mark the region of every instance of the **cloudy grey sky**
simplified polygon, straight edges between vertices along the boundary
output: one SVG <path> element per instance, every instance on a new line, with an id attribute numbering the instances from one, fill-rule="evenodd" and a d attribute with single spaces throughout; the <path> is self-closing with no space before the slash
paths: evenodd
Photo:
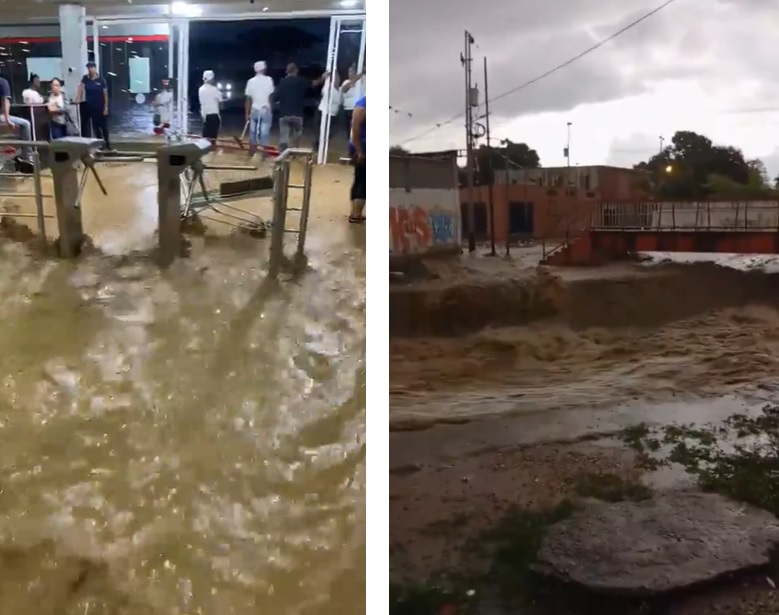
<path id="1" fill-rule="evenodd" d="M 495 137 L 524 141 L 539 151 L 543 165 L 563 164 L 567 122 L 572 122 L 572 163 L 630 165 L 657 152 L 661 135 L 667 139 L 678 129 L 699 131 L 717 142 L 740 146 L 748 157 L 762 157 L 773 175 L 779 174 L 779 62 L 774 28 L 779 21 L 779 0 L 677 0 L 667 8 L 581 60 L 538 83 L 498 101 L 492 107 L 492 130 Z M 398 144 L 461 112 L 465 93 L 460 59 L 465 28 L 474 35 L 474 80 L 482 87 L 482 57 L 488 56 L 490 96 L 495 97 L 569 59 L 662 3 L 656 0 L 390 0 L 390 105 L 400 111 L 390 114 L 390 144 Z M 417 152 L 464 146 L 463 119 L 458 120 L 404 146 Z"/>

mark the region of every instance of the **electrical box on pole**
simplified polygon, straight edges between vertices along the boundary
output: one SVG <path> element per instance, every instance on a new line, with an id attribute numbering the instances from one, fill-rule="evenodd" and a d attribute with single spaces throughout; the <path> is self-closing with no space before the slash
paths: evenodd
<path id="1" fill-rule="evenodd" d="M 478 87 L 470 87 L 470 106 L 475 108 L 479 106 L 479 92 Z"/>

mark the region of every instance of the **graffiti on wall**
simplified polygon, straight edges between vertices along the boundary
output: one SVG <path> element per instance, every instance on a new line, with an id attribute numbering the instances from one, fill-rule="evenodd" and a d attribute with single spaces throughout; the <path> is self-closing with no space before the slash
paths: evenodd
<path id="1" fill-rule="evenodd" d="M 423 252 L 436 247 L 457 245 L 456 230 L 456 222 L 454 216 L 448 213 L 429 211 L 418 205 L 408 206 L 390 206 L 389 211 L 390 247 L 391 253 L 402 254 L 409 254 Z"/>

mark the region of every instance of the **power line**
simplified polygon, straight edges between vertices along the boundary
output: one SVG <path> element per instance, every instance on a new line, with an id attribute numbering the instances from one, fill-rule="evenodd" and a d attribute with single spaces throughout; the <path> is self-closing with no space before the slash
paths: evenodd
<path id="1" fill-rule="evenodd" d="M 389 110 L 396 114 L 397 115 L 401 115 L 406 116 L 410 118 L 412 118 L 415 116 L 411 113 L 398 108 L 391 105 L 389 105 Z"/>
<path id="2" fill-rule="evenodd" d="M 569 66 L 605 45 L 658 13 L 677 0 L 667 0 L 660 5 L 625 26 L 577 55 L 534 78 L 491 99 L 493 103 L 510 95 L 520 91 L 544 79 Z M 403 145 L 409 142 L 417 140 L 444 126 L 452 123 L 463 116 L 462 111 L 448 120 L 436 124 L 430 128 L 410 138 L 404 140 L 398 145 Z"/>

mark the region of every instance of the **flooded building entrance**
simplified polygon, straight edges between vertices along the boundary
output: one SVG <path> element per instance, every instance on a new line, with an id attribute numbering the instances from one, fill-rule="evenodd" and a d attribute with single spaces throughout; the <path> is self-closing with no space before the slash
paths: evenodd
<path id="1" fill-rule="evenodd" d="M 209 68 L 216 73 L 216 83 L 226 99 L 223 108 L 223 132 L 230 140 L 243 134 L 244 85 L 252 75 L 253 62 L 263 59 L 268 65 L 268 73 L 276 82 L 284 76 L 288 61 L 299 63 L 302 75 L 313 79 L 328 71 L 335 76 L 311 91 L 306 104 L 304 144 L 317 150 L 317 161 L 337 160 L 346 153 L 348 111 L 355 94 L 365 93 L 365 14 L 363 2 L 344 0 L 312 0 L 291 5 L 288 1 L 265 2 L 262 6 L 225 2 L 202 4 L 182 2 L 165 3 L 150 0 L 128 4 L 83 3 L 83 24 L 72 37 L 75 45 L 63 50 L 57 5 L 49 2 L 32 12 L 27 9 L 9 9 L 7 19 L 17 23 L 0 27 L 0 71 L 9 80 L 15 102 L 20 103 L 31 74 L 40 76 L 44 90 L 53 78 L 64 79 L 66 92 L 74 98 L 86 61 L 93 61 L 107 84 L 111 104 L 110 129 L 120 139 L 148 139 L 154 132 L 155 98 L 167 80 L 172 100 L 170 123 L 175 132 L 199 134 L 202 128 L 197 92 L 203 72 Z M 344 101 L 343 85 L 359 76 Z M 277 140 L 278 121 L 275 117 L 272 137 Z"/>
<path id="2" fill-rule="evenodd" d="M 347 224 L 350 168 L 335 164 L 313 165 L 305 268 L 294 275 L 282 269 L 278 285 L 267 285 L 271 235 L 255 238 L 223 224 L 208 223 L 186 234 L 187 254 L 162 270 L 153 257 L 159 223 L 159 185 L 157 162 L 98 161 L 106 195 L 94 179 L 87 179 L 80 194 L 81 222 L 91 241 L 74 260 L 42 254 L 33 200 L 20 198 L 30 180 L 3 176 L 0 203 L 0 342 L 5 350 L 0 359 L 0 436 L 0 613 L 252 614 L 257 613 L 364 613 L 365 593 L 365 228 Z M 175 20 L 171 31 L 175 73 L 180 65 L 178 45 L 190 17 L 165 15 L 171 4 L 147 6 L 137 2 L 108 12 L 104 3 L 86 3 L 87 33 L 101 46 L 102 20 Z M 273 200 L 267 195 L 242 200 L 241 208 L 271 220 Z M 55 202 L 45 201 L 45 236 L 58 237 Z M 289 184 L 305 184 L 306 165 L 296 161 L 290 167 Z M 39 18 L 57 19 L 57 5 L 36 2 Z M 46 170 L 40 177 L 42 193 L 56 195 L 57 188 Z M 304 190 L 289 190 L 289 209 L 303 207 Z M 228 150 L 217 159 L 222 166 L 247 164 Z M 24 28 L 35 14 L 9 11 Z"/>

